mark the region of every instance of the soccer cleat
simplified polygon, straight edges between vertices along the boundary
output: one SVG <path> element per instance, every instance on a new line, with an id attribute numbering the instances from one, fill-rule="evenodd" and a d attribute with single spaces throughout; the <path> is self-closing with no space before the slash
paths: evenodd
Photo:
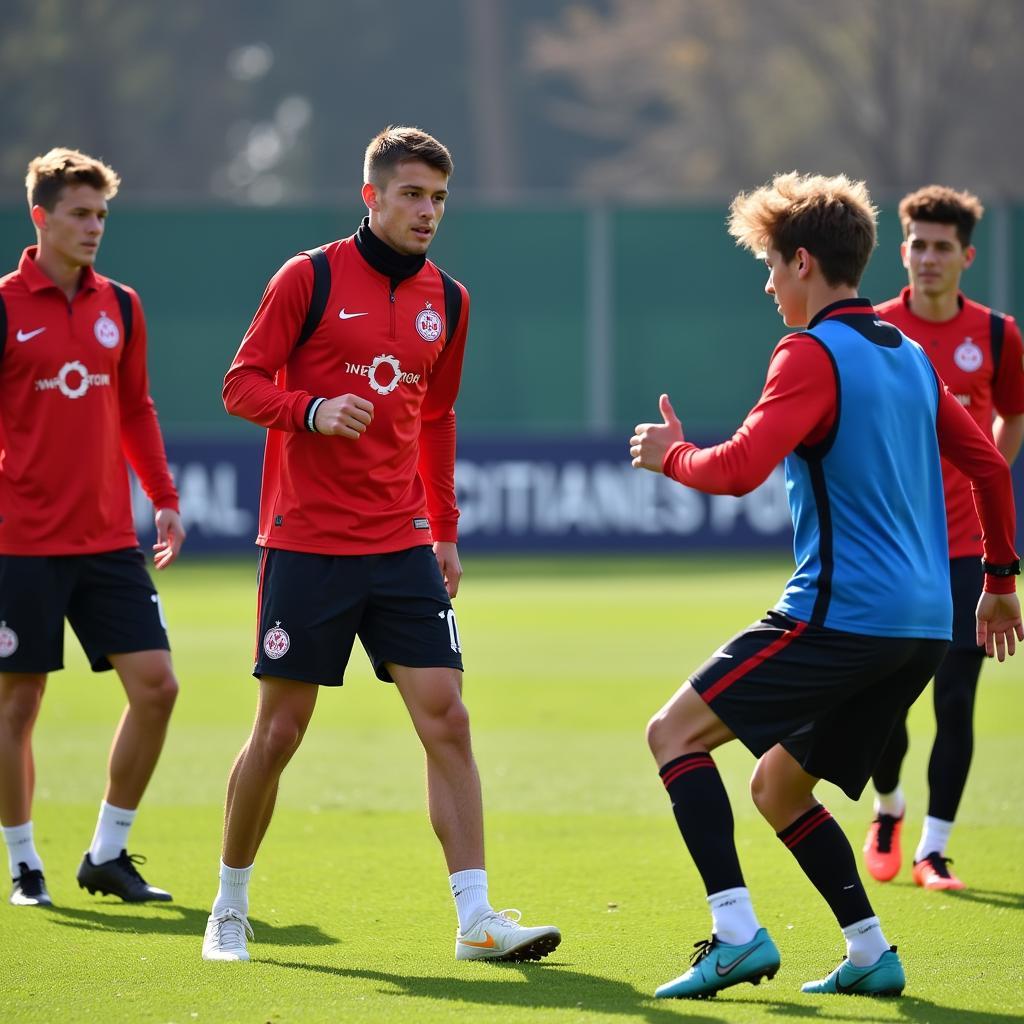
<path id="1" fill-rule="evenodd" d="M 254 938 L 254 933 L 245 915 L 233 908 L 226 908 L 209 916 L 204 937 L 202 951 L 202 959 L 206 961 L 249 961 L 250 957 L 247 948 L 246 937 Z"/>
<path id="2" fill-rule="evenodd" d="M 716 935 L 696 943 L 689 970 L 679 977 L 658 987 L 655 992 L 655 998 L 710 998 L 722 989 L 744 982 L 756 985 L 763 979 L 772 980 L 780 967 L 780 953 L 763 926 L 748 943 L 730 944 L 720 941 Z"/>
<path id="3" fill-rule="evenodd" d="M 552 926 L 524 927 L 519 924 L 521 912 L 512 908 L 498 912 L 489 910 L 478 916 L 466 931 L 456 933 L 455 956 L 457 960 L 488 959 L 506 961 L 518 961 L 540 960 L 556 949 L 561 940 L 560 930 Z"/>
<path id="4" fill-rule="evenodd" d="M 863 848 L 864 862 L 869 874 L 878 881 L 889 881 L 898 874 L 902 864 L 900 838 L 903 816 L 897 817 L 880 812 L 870 826 Z"/>
<path id="5" fill-rule="evenodd" d="M 875 963 L 866 967 L 857 967 L 845 958 L 839 966 L 824 979 L 805 983 L 801 987 L 802 992 L 812 994 L 837 994 L 883 996 L 899 996 L 905 987 L 906 981 L 904 970 L 894 945 L 881 955 Z"/>
<path id="6" fill-rule="evenodd" d="M 936 852 L 931 852 L 922 860 L 914 862 L 913 877 L 916 884 L 930 890 L 960 890 L 965 888 L 964 883 L 949 871 L 948 864 L 952 863 L 951 858 L 947 858 Z"/>
<path id="7" fill-rule="evenodd" d="M 135 865 L 145 863 L 145 858 L 140 855 L 129 855 L 123 849 L 117 858 L 97 864 L 93 863 L 88 852 L 84 856 L 77 873 L 77 879 L 80 887 L 88 890 L 90 894 L 114 895 L 129 903 L 153 901 L 169 901 L 173 898 L 170 893 L 148 884 L 139 873 Z"/>
<path id="8" fill-rule="evenodd" d="M 39 869 L 30 870 L 26 862 L 19 862 L 20 875 L 14 879 L 9 902 L 15 906 L 39 906 L 48 907 L 52 906 L 52 901 L 46 889 L 43 872 Z"/>

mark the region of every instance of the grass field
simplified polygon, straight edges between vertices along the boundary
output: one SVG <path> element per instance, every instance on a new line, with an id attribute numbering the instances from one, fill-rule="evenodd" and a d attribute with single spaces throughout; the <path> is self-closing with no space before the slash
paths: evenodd
<path id="1" fill-rule="evenodd" d="M 79 891 L 73 875 L 93 829 L 111 732 L 121 704 L 115 676 L 92 676 L 70 637 L 66 671 L 53 676 L 37 729 L 36 833 L 56 907 L 51 912 L 0 907 L 0 1021 L 21 1024 L 64 1022 L 435 1022 L 750 1022 L 792 1020 L 983 1024 L 1024 1020 L 1023 660 L 986 667 L 979 700 L 975 765 L 950 852 L 970 889 L 958 894 L 925 894 L 904 873 L 893 883 L 868 889 L 890 940 L 898 944 L 909 978 L 906 997 L 888 1001 L 803 996 L 799 984 L 828 972 L 842 956 L 841 937 L 825 906 L 751 805 L 745 788 L 753 760 L 739 747 L 716 755 L 734 803 L 739 849 L 756 907 L 782 950 L 782 969 L 772 983 L 731 989 L 712 1002 L 655 1002 L 652 989 L 681 971 L 693 943 L 709 932 L 702 887 L 683 846 L 642 736 L 646 719 L 712 649 L 774 602 L 786 575 L 785 561 L 667 559 L 503 562 L 471 559 L 457 606 L 467 665 L 466 690 L 484 787 L 491 894 L 497 907 L 519 906 L 527 922 L 559 924 L 564 943 L 546 963 L 514 966 L 453 961 L 454 918 L 443 863 L 423 810 L 422 756 L 394 689 L 377 682 L 357 648 L 343 691 L 324 691 L 303 747 L 284 776 L 278 810 L 253 874 L 251 918 L 256 934 L 249 966 L 201 962 L 201 936 L 215 889 L 225 776 L 252 720 L 255 693 L 250 668 L 255 559 L 250 563 L 181 563 L 159 578 L 182 689 L 167 747 L 133 833 L 133 850 L 147 854 L 146 878 L 174 892 L 173 905 L 132 906 Z M 922 816 L 932 710 L 925 699 L 914 711 L 905 785 L 910 800 L 905 854 L 912 852 Z M 856 805 L 825 784 L 820 794 L 858 849 L 871 813 L 867 796 Z"/>

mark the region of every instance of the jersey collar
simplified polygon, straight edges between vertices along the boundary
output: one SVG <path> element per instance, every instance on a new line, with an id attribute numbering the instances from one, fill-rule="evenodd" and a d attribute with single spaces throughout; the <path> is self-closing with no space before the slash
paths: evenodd
<path id="1" fill-rule="evenodd" d="M 856 315 L 866 315 L 875 316 L 875 311 L 873 305 L 869 299 L 861 297 L 845 299 L 834 302 L 822 308 L 809 322 L 808 328 L 812 328 L 825 319 L 836 317 Z"/>
<path id="2" fill-rule="evenodd" d="M 410 255 L 399 253 L 378 238 L 369 228 L 369 218 L 365 217 L 355 235 L 356 247 L 371 268 L 390 279 L 393 287 L 405 279 L 415 276 L 424 267 L 426 260 L 426 255 Z"/>
<path id="3" fill-rule="evenodd" d="M 19 271 L 26 286 L 31 292 L 37 292 L 49 288 L 57 288 L 56 284 L 38 265 L 36 261 L 38 250 L 38 246 L 30 246 L 25 249 L 19 262 Z M 98 277 L 91 266 L 82 267 L 79 284 L 79 290 L 96 290 L 99 286 Z"/>

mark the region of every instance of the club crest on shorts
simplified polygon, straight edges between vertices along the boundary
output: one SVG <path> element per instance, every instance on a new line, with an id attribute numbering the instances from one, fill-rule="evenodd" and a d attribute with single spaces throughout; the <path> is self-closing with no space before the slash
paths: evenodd
<path id="1" fill-rule="evenodd" d="M 417 314 L 415 323 L 416 329 L 423 340 L 429 342 L 434 342 L 441 336 L 444 326 L 441 316 L 432 308 L 431 303 L 427 302 L 425 308 Z"/>
<path id="2" fill-rule="evenodd" d="M 0 658 L 5 658 L 14 654 L 18 648 L 19 643 L 17 635 L 14 630 L 7 626 L 4 621 L 0 621 Z"/>
<path id="3" fill-rule="evenodd" d="M 289 634 L 281 627 L 279 619 L 273 627 L 267 630 L 263 640 L 263 647 L 266 654 L 269 658 L 276 660 L 284 656 L 290 648 L 291 644 Z"/>
<path id="4" fill-rule="evenodd" d="M 105 347 L 111 349 L 115 348 L 120 340 L 120 331 L 115 321 L 108 317 L 105 311 L 101 311 L 100 315 L 94 325 L 94 334 L 99 343 Z"/>
<path id="5" fill-rule="evenodd" d="M 954 350 L 954 360 L 957 366 L 965 372 L 973 372 L 979 369 L 982 365 L 984 357 L 981 349 L 969 336 Z"/>

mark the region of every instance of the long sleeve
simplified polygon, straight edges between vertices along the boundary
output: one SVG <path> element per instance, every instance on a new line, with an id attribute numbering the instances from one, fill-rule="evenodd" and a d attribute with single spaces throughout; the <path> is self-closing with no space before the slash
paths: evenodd
<path id="1" fill-rule="evenodd" d="M 1015 508 L 1010 470 L 1003 458 L 978 425 L 947 388 L 942 386 L 936 421 L 936 426 L 941 454 L 971 480 L 975 505 L 982 528 L 984 558 L 994 564 L 1010 563 L 1018 557 L 1014 546 Z M 1014 578 L 986 576 L 986 589 L 995 593 L 1011 593 L 1015 588 Z"/>
<path id="2" fill-rule="evenodd" d="M 744 495 L 763 483 L 782 459 L 801 444 L 816 441 L 826 434 L 835 417 L 835 379 L 829 358 L 817 342 L 806 335 L 789 335 L 780 342 L 772 356 L 761 397 L 731 439 L 718 445 L 703 449 L 685 441 L 673 445 L 666 454 L 662 471 L 672 479 L 706 493 Z"/>
<path id="3" fill-rule="evenodd" d="M 453 336 L 433 369 L 421 413 L 418 473 L 424 485 L 431 528 L 435 540 L 456 542 L 459 513 L 456 502 L 454 476 L 456 445 L 456 421 L 454 405 L 459 390 L 469 321 L 469 295 L 463 288 L 463 314 Z"/>
<path id="4" fill-rule="evenodd" d="M 303 390 L 288 390 L 284 369 L 308 311 L 313 281 L 312 264 L 306 256 L 300 255 L 286 262 L 269 282 L 251 324 L 225 377 L 222 395 L 225 407 L 228 412 L 264 427 L 293 432 L 306 430 L 305 413 L 314 396 Z"/>
<path id="5" fill-rule="evenodd" d="M 178 495 L 168 468 L 166 453 L 154 403 L 150 395 L 147 365 L 147 333 L 141 302 L 134 290 L 128 289 L 134 309 L 133 315 L 134 327 L 132 337 L 125 340 L 125 348 L 118 370 L 118 393 L 122 450 L 139 479 L 145 492 L 157 509 L 166 508 L 178 511 Z"/>

